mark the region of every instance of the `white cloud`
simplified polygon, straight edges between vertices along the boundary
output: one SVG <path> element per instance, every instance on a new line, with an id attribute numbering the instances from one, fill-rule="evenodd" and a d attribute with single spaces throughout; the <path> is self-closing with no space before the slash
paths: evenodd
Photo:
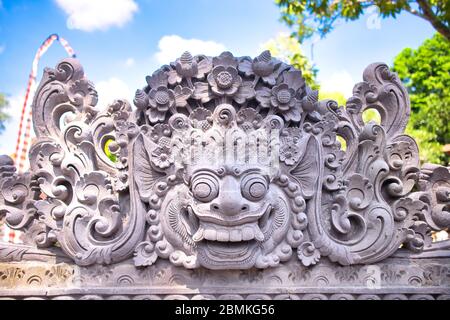
<path id="1" fill-rule="evenodd" d="M 131 103 L 133 97 L 133 93 L 125 82 L 115 77 L 108 79 L 108 80 L 97 82 L 95 87 L 98 93 L 99 100 L 98 103 L 98 107 L 101 109 L 105 107 L 109 104 L 118 99 L 125 99 Z"/>
<path id="2" fill-rule="evenodd" d="M 138 10 L 138 6 L 134 0 L 55 0 L 58 6 L 68 15 L 67 26 L 70 29 L 77 29 L 85 31 L 106 30 L 114 26 L 121 27 L 131 20 L 134 13 Z"/>
<path id="3" fill-rule="evenodd" d="M 322 81 L 321 80 L 320 86 L 320 90 L 324 92 L 339 92 L 343 94 L 347 98 L 351 97 L 353 88 L 355 83 L 351 76 L 349 72 L 345 70 L 340 70 L 340 71 L 333 73 L 328 77 Z"/>
<path id="4" fill-rule="evenodd" d="M 135 64 L 135 60 L 134 59 L 130 57 L 131 58 L 127 58 L 125 62 L 125 66 L 127 67 L 131 67 Z"/>
<path id="5" fill-rule="evenodd" d="M 223 44 L 212 41 L 207 41 L 196 39 L 185 39 L 177 35 L 169 35 L 167 36 L 163 36 L 159 41 L 158 45 L 159 51 L 155 55 L 157 61 L 161 64 L 167 64 L 171 62 L 176 60 L 185 51 L 189 51 L 192 55 L 200 54 L 211 55 L 209 56 L 217 55 L 221 53 L 226 50 L 225 46 Z"/>
<path id="6" fill-rule="evenodd" d="M 0 46 L 0 54 L 2 54 L 5 50 L 5 46 L 1 45 L 3 46 Z"/>

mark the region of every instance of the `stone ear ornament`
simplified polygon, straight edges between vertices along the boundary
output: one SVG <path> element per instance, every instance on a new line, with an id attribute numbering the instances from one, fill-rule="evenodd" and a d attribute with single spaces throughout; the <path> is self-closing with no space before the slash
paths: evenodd
<path id="1" fill-rule="evenodd" d="M 50 253 L 73 260 L 77 265 L 112 264 L 132 258 L 136 267 L 151 266 L 159 259 L 168 259 L 172 264 L 186 268 L 241 269 L 274 267 L 294 258 L 306 268 L 326 259 L 344 265 L 373 263 L 387 258 L 400 249 L 415 252 L 432 250 L 430 232 L 450 227 L 450 173 L 447 167 L 427 164 L 420 168 L 417 143 L 404 133 L 410 113 L 408 94 L 398 78 L 384 63 L 370 64 L 363 73 L 363 81 L 354 87 L 353 94 L 344 107 L 331 100 L 318 101 L 318 92 L 307 85 L 300 71 L 278 60 L 265 51 L 255 58 L 234 57 L 229 51 L 215 57 L 185 53 L 177 60 L 146 77 L 146 86 L 136 92 L 133 109 L 126 100 L 117 100 L 103 110 L 97 109 L 97 93 L 76 59 L 65 59 L 54 69 L 46 69 L 33 101 L 33 121 L 37 139 L 29 152 L 30 168 L 26 173 L 16 173 L 13 161 L 7 156 L 0 156 L 0 212 L 9 227 L 24 231 L 24 245 L 0 244 L 0 261 L 41 260 Z M 381 123 L 364 123 L 362 115 L 366 109 L 376 109 L 381 116 Z M 339 138 L 346 140 L 346 150 L 342 148 Z"/>

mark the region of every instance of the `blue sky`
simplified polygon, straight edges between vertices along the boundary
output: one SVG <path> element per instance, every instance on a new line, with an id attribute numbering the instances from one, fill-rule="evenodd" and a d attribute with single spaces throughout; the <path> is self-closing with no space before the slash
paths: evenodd
<path id="1" fill-rule="evenodd" d="M 288 28 L 279 21 L 279 10 L 272 0 L 92 0 L 42 0 L 38 1 L 2 0 L 0 5 L 0 92 L 6 93 L 11 101 L 10 112 L 14 117 L 7 125 L 7 129 L 0 137 L 0 153 L 12 154 L 18 126 L 18 117 L 34 54 L 41 43 L 50 34 L 57 33 L 69 41 L 83 65 L 88 76 L 98 87 L 101 107 L 113 98 L 126 98 L 131 101 L 134 91 L 145 84 L 145 76 L 152 73 L 159 65 L 169 62 L 186 49 L 194 53 L 218 54 L 222 50 L 230 50 L 236 55 L 254 56 L 260 51 L 263 44 L 281 32 L 289 32 Z M 375 11 L 357 21 L 341 24 L 324 39 L 314 39 L 314 63 L 319 70 L 318 79 L 326 90 L 342 91 L 347 97 L 353 84 L 360 81 L 364 67 L 377 60 L 392 64 L 393 58 L 405 47 L 417 47 L 435 32 L 428 23 L 406 13 L 395 19 L 378 20 Z M 45 66 L 53 66 L 67 54 L 56 42 L 40 61 L 39 79 Z M 303 45 L 304 52 L 311 58 L 311 40 Z"/>

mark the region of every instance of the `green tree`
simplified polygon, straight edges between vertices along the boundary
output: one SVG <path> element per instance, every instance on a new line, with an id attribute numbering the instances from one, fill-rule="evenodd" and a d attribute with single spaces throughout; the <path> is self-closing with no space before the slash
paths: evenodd
<path id="1" fill-rule="evenodd" d="M 5 111 L 5 110 L 9 105 L 5 95 L 0 93 L 0 133 L 4 131 L 5 127 L 5 123 L 10 117 Z"/>
<path id="2" fill-rule="evenodd" d="M 346 102 L 346 99 L 343 93 L 337 91 L 329 92 L 323 91 L 319 91 L 319 100 L 331 99 L 337 102 L 339 106 L 345 106 Z"/>
<path id="3" fill-rule="evenodd" d="M 380 14 L 382 18 L 395 17 L 402 12 L 408 12 L 429 22 L 437 32 L 444 36 L 448 40 L 450 40 L 450 1 L 446 0 L 419 0 L 415 1 L 407 0 L 373 0 L 371 1 L 365 0 L 274 0 L 281 10 L 281 19 L 296 30 L 293 34 L 301 42 L 306 39 L 317 33 L 322 37 L 332 30 L 339 20 L 349 21 L 359 19 L 371 6 L 377 6 Z"/>
<path id="4" fill-rule="evenodd" d="M 262 50 L 269 50 L 272 56 L 277 58 L 281 60 L 286 63 L 290 64 L 296 68 L 296 69 L 301 70 L 307 84 L 315 89 L 319 88 L 316 82 L 317 69 L 314 68 L 308 59 L 303 53 L 302 49 L 299 42 L 288 35 L 289 34 L 279 33 L 275 38 L 271 39 L 262 45 Z"/>
<path id="5" fill-rule="evenodd" d="M 323 91 L 319 91 L 319 100 L 331 99 L 337 102 L 339 106 L 345 106 L 347 100 L 344 95 L 340 92 L 336 91 L 332 92 Z M 379 124 L 381 123 L 381 117 L 379 113 L 374 109 L 368 109 L 363 112 L 362 117 L 364 122 L 367 123 L 371 121 L 373 121 Z"/>
<path id="6" fill-rule="evenodd" d="M 438 33 L 433 38 L 427 40 L 416 50 L 409 48 L 404 49 L 394 60 L 394 69 L 407 88 L 410 96 L 412 111 L 410 121 L 407 128 L 407 133 L 414 137 L 418 142 L 422 161 L 446 164 L 450 159 L 443 151 L 443 145 L 450 144 L 450 42 Z"/>
<path id="7" fill-rule="evenodd" d="M 283 61 L 292 65 L 296 68 L 302 71 L 302 73 L 308 85 L 315 89 L 319 89 L 320 86 L 316 79 L 318 71 L 303 53 L 300 43 L 295 39 L 284 33 L 280 33 L 275 37 L 262 45 L 262 50 L 269 50 L 273 56 Z M 339 105 L 344 106 L 346 103 L 346 99 L 343 93 L 337 91 L 331 92 L 323 91 L 319 90 L 319 100 L 328 99 L 335 100 Z"/>

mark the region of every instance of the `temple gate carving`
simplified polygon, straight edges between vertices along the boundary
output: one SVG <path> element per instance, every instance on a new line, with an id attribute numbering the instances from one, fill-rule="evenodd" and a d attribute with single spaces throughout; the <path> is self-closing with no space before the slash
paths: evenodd
<path id="1" fill-rule="evenodd" d="M 387 298 L 450 298 L 450 240 L 432 243 L 431 232 L 445 230 L 450 226 L 450 168 L 428 164 L 420 166 L 418 148 L 414 139 L 404 133 L 410 113 L 408 94 L 395 73 L 382 63 L 369 64 L 344 107 L 331 100 L 319 100 L 318 93 L 306 84 L 301 72 L 273 57 L 267 50 L 255 58 L 234 57 L 229 51 L 215 57 L 185 53 L 177 60 L 146 77 L 146 85 L 135 93 L 134 108 L 126 100 L 118 100 L 103 109 L 97 107 L 97 93 L 76 59 L 65 59 L 53 69 L 46 69 L 33 101 L 33 121 L 36 139 L 29 152 L 30 168 L 26 173 L 16 173 L 12 158 L 0 156 L 0 213 L 9 227 L 24 231 L 23 244 L 0 243 L 0 296 L 115 298 L 111 290 L 125 297 L 146 298 Z M 362 115 L 367 109 L 376 109 L 382 121 L 364 123 Z M 88 287 L 101 294 L 83 295 L 79 289 Z M 43 293 L 39 286 L 53 286 L 56 293 Z M 162 294 L 152 290 L 152 286 L 167 286 Z M 70 287 L 69 295 L 61 295 L 57 288 Z M 408 292 L 395 290 L 406 285 L 412 286 Z M 211 289 L 222 283 L 224 289 Z M 248 288 L 238 287 L 241 280 Z"/>

